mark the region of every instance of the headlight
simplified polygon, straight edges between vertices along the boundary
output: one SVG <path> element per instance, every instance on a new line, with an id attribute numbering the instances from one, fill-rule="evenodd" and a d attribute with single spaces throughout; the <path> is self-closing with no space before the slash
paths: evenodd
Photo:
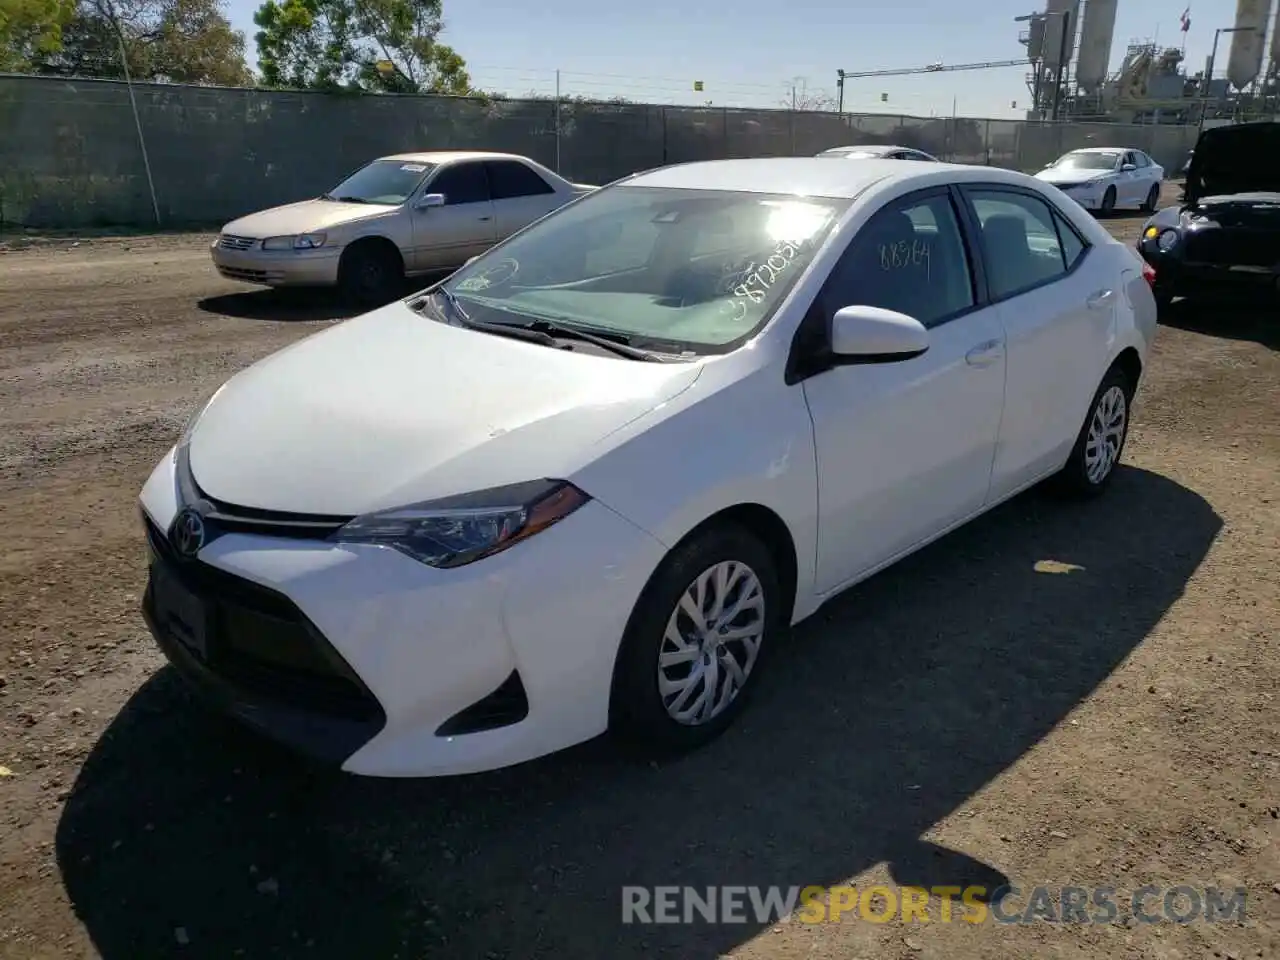
<path id="1" fill-rule="evenodd" d="M 1174 230 L 1170 229 L 1166 229 L 1159 233 L 1156 242 L 1157 248 L 1162 252 L 1167 253 L 1176 247 L 1179 241 L 1178 233 Z"/>
<path id="2" fill-rule="evenodd" d="M 571 483 L 555 480 L 542 480 L 481 491 L 356 517 L 333 535 L 334 541 L 386 545 L 432 567 L 455 568 L 495 554 L 561 521 L 591 499 Z"/>
<path id="3" fill-rule="evenodd" d="M 263 250 L 314 249 L 322 246 L 326 239 L 326 235 L 322 233 L 312 233 L 303 235 L 270 237 L 263 241 Z"/>

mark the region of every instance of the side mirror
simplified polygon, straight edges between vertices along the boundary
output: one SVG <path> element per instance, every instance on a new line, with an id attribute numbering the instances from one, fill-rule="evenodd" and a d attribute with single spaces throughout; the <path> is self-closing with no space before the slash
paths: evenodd
<path id="1" fill-rule="evenodd" d="M 1127 163 L 1122 165 L 1121 172 L 1129 172 L 1133 171 L 1137 169 L 1136 165 L 1131 163 Z"/>
<path id="2" fill-rule="evenodd" d="M 433 207 L 439 207 L 445 205 L 445 195 L 440 193 L 428 193 L 421 197 L 415 205 L 415 209 L 423 210 Z"/>
<path id="3" fill-rule="evenodd" d="M 838 309 L 831 321 L 831 348 L 837 363 L 852 364 L 893 362 L 910 359 L 922 355 L 929 347 L 929 335 L 927 329 L 916 319 L 894 311 L 866 305 L 853 305 Z"/>

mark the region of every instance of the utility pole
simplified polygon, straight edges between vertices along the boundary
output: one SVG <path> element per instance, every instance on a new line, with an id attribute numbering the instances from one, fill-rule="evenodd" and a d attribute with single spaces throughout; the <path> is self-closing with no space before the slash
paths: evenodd
<path id="1" fill-rule="evenodd" d="M 161 220 L 153 178 L 133 85 L 127 61 L 127 51 L 122 29 L 110 0 L 104 0 L 107 17 L 116 35 L 119 47 L 122 68 L 130 100 L 151 200 L 156 226 L 161 227 Z"/>
<path id="2" fill-rule="evenodd" d="M 561 174 L 561 79 L 560 70 L 556 69 L 555 129 L 555 170 L 556 174 Z"/>
<path id="3" fill-rule="evenodd" d="M 846 71 L 840 68 L 837 73 L 838 106 L 837 110 L 838 114 L 843 114 L 844 85 Z"/>

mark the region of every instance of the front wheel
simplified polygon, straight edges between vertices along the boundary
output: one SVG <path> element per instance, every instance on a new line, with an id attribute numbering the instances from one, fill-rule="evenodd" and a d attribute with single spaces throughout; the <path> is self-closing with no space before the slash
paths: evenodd
<path id="1" fill-rule="evenodd" d="M 390 243 L 363 241 L 350 247 L 344 252 L 340 261 L 338 283 L 343 298 L 354 307 L 374 307 L 383 305 L 393 299 L 404 281 L 404 266 L 398 251 Z"/>
<path id="2" fill-rule="evenodd" d="M 1099 495 L 1106 489 L 1120 460 L 1127 437 L 1130 410 L 1136 386 L 1122 368 L 1113 367 L 1104 378 L 1093 398 L 1088 415 L 1065 466 L 1055 478 L 1055 485 L 1060 492 L 1077 497 L 1091 497 Z"/>
<path id="3" fill-rule="evenodd" d="M 742 710 L 785 623 L 777 569 L 772 554 L 756 536 L 737 525 L 727 524 L 709 529 L 676 548 L 661 565 L 639 599 L 623 639 L 614 672 L 610 724 L 613 733 L 648 752 L 681 752 L 705 744 L 726 730 Z"/>

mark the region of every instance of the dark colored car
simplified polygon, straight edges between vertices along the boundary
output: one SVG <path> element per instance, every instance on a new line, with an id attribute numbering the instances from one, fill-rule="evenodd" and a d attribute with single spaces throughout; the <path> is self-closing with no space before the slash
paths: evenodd
<path id="1" fill-rule="evenodd" d="M 1201 134 L 1194 149 L 1180 205 L 1163 209 L 1148 219 L 1137 242 L 1137 251 L 1155 274 L 1149 278 L 1158 303 L 1163 307 L 1176 296 L 1199 296 L 1243 288 L 1280 290 L 1280 123 L 1260 122 L 1212 128 Z"/>

